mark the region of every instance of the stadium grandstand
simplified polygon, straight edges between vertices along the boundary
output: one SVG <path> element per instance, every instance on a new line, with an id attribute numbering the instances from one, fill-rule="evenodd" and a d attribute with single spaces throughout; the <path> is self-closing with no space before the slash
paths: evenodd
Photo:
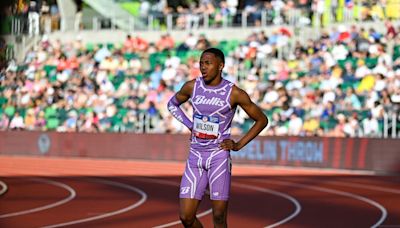
<path id="1" fill-rule="evenodd" d="M 224 77 L 245 89 L 270 118 L 270 126 L 260 135 L 275 136 L 379 137 L 396 138 L 400 137 L 400 0 L 295 0 L 291 1 L 275 0 L 268 1 L 246 0 L 184 0 L 178 1 L 156 0 L 143 1 L 113 0 L 82 1 L 64 0 L 14 0 L 2 5 L 1 29 L 0 131 L 108 132 L 161 133 L 189 133 L 186 129 L 168 113 L 166 105 L 171 96 L 187 81 L 200 75 L 198 61 L 201 51 L 209 47 L 217 47 L 224 51 L 226 58 Z M 244 111 L 239 109 L 233 123 L 232 134 L 238 135 L 250 128 L 252 123 Z M 190 105 L 183 107 L 190 114 Z"/>

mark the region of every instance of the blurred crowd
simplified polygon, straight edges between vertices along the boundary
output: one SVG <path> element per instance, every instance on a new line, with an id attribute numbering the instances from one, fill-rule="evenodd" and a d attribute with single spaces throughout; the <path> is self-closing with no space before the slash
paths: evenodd
<path id="1" fill-rule="evenodd" d="M 376 0 L 326 0 L 270 0 L 266 1 L 262 0 L 148 0 L 139 1 L 135 0 L 114 0 L 117 4 L 132 3 L 133 12 L 127 10 L 145 26 L 141 28 L 161 29 L 170 28 L 183 30 L 188 29 L 196 29 L 200 27 L 245 26 L 283 25 L 300 26 L 325 26 L 337 22 L 342 23 L 358 21 L 382 21 L 387 19 L 395 20 L 400 18 L 400 3 L 396 1 Z M 77 11 L 68 17 L 62 17 L 56 0 L 20 0 L 4 3 L 5 7 L 0 7 L 2 20 L 0 22 L 2 34 L 27 34 L 31 35 L 46 34 L 60 29 L 63 20 L 74 21 L 74 29 L 98 29 L 99 23 L 102 28 L 111 28 L 113 23 L 110 18 L 100 17 L 97 23 L 95 23 L 89 5 L 83 4 L 83 0 L 74 0 Z"/>
<path id="2" fill-rule="evenodd" d="M 0 23 L 1 27 L 0 34 L 27 34 L 31 36 L 36 35 L 47 33 L 60 29 L 60 14 L 58 6 L 56 0 L 20 0 L 16 1 L 9 1 L 5 3 L 0 7 L 1 15 L 1 19 Z"/>
<path id="3" fill-rule="evenodd" d="M 188 133 L 187 129 L 167 112 L 166 104 L 173 94 L 180 89 L 184 82 L 200 76 L 198 61 L 202 50 L 212 46 L 222 49 L 227 56 L 223 76 L 248 92 L 253 101 L 260 105 L 270 120 L 269 126 L 261 135 L 329 136 L 342 137 L 378 137 L 382 135 L 386 116 L 399 115 L 400 95 L 400 30 L 387 21 L 385 33 L 354 26 L 340 26 L 323 32 L 320 37 L 304 42 L 295 42 L 290 31 L 282 27 L 268 35 L 263 31 L 255 32 L 244 40 L 229 40 L 217 41 L 209 40 L 204 34 L 196 35 L 189 32 L 183 42 L 177 42 L 166 32 L 156 43 L 150 43 L 138 36 L 127 35 L 125 42 L 120 44 L 85 44 L 79 39 L 66 43 L 51 41 L 45 36 L 39 44 L 27 54 L 23 64 L 10 63 L 1 79 L 0 94 L 0 130 L 23 130 L 71 132 L 135 132 L 158 133 Z M 248 129 L 252 123 L 244 111 L 238 108 L 232 127 L 232 134 L 240 134 Z M 185 103 L 182 108 L 191 116 L 190 103 Z"/>
<path id="4" fill-rule="evenodd" d="M 188 1 L 146 0 L 141 2 L 140 7 L 140 16 L 146 23 L 150 15 L 162 24 L 166 24 L 168 15 L 174 15 L 174 19 L 177 29 L 198 28 L 200 24 L 205 24 L 205 20 L 212 26 L 230 25 L 241 24 L 245 20 L 248 25 L 252 25 L 259 26 L 264 23 L 268 25 L 272 24 L 279 25 L 283 24 L 298 25 L 307 25 L 319 23 L 321 25 L 325 25 L 332 22 L 340 22 L 357 20 L 362 21 L 380 21 L 386 19 L 393 19 L 400 18 L 399 12 L 400 8 L 399 3 L 380 0 L 376 1 L 360 0 L 361 1 L 349 0 L 344 1 L 332 0 L 328 1 L 322 0 L 291 0 L 287 1 L 279 0 L 272 0 L 268 1 L 258 0 L 210 0 Z"/>

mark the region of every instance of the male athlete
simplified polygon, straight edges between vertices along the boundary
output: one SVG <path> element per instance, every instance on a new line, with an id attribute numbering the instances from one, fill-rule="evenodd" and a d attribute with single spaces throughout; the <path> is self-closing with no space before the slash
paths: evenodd
<path id="1" fill-rule="evenodd" d="M 203 227 L 196 217 L 196 212 L 208 184 L 212 203 L 214 227 L 227 227 L 227 211 L 230 188 L 231 174 L 231 165 L 230 150 L 238 151 L 259 134 L 268 125 L 268 120 L 259 107 L 251 101 L 247 93 L 230 82 L 222 78 L 222 72 L 224 65 L 224 54 L 219 49 L 210 48 L 202 52 L 200 63 L 200 68 L 202 76 L 187 82 L 183 86 L 171 99 L 168 104 L 168 109 L 174 117 L 191 130 L 191 136 L 190 151 L 185 170 L 180 187 L 180 218 L 184 227 Z M 230 138 L 230 132 L 232 120 L 238 105 L 256 122 L 251 128 L 237 143 Z M 190 99 L 193 109 L 193 122 L 189 119 L 179 106 Z"/>

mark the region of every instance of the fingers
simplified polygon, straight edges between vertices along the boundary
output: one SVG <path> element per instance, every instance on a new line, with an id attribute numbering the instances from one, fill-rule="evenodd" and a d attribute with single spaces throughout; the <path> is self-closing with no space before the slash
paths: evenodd
<path id="1" fill-rule="evenodd" d="M 235 142 L 233 140 L 229 139 L 224 139 L 226 140 L 222 140 L 224 141 L 220 143 L 219 147 L 224 150 L 233 150 L 235 147 Z"/>

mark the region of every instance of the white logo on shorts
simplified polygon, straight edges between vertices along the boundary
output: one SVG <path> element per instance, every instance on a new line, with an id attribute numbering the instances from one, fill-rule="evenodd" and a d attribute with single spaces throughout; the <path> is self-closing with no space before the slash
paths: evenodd
<path id="1" fill-rule="evenodd" d="M 219 196 L 219 192 L 213 192 L 213 196 Z"/>
<path id="2" fill-rule="evenodd" d="M 181 190 L 181 194 L 187 194 L 189 192 L 190 188 L 191 187 L 182 187 Z"/>

